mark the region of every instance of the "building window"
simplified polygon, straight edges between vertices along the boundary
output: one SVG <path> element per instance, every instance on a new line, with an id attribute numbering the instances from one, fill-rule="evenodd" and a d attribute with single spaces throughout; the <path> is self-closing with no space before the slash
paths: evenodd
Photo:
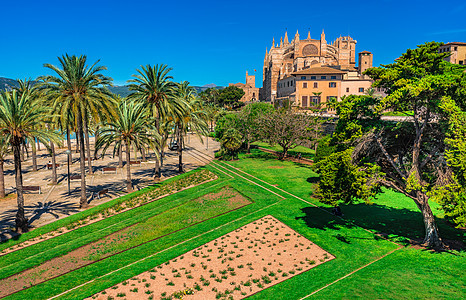
<path id="1" fill-rule="evenodd" d="M 290 82 L 288 80 L 287 84 L 288 88 L 290 86 Z"/>
<path id="2" fill-rule="evenodd" d="M 336 86 L 336 82 L 329 82 L 329 87 L 331 88 L 335 88 Z"/>
<path id="3" fill-rule="evenodd" d="M 337 79 L 337 76 L 331 76 L 331 79 Z"/>
<path id="4" fill-rule="evenodd" d="M 364 88 L 359 88 L 359 93 L 364 93 Z"/>
<path id="5" fill-rule="evenodd" d="M 454 51 L 457 51 L 457 47 L 454 47 Z"/>
<path id="6" fill-rule="evenodd" d="M 350 90 L 347 86 L 346 91 L 348 94 Z"/>
<path id="7" fill-rule="evenodd" d="M 320 96 L 312 96 L 312 103 L 315 105 L 313 106 L 317 106 L 320 102 Z"/>
<path id="8" fill-rule="evenodd" d="M 321 76 L 321 79 L 326 79 L 326 76 Z"/>
<path id="9" fill-rule="evenodd" d="M 302 96 L 302 107 L 307 107 L 308 105 L 308 97 L 306 96 Z"/>
<path id="10" fill-rule="evenodd" d="M 301 76 L 301 79 L 304 80 L 306 79 L 306 76 Z"/>
<path id="11" fill-rule="evenodd" d="M 459 65 L 463 65 L 463 60 L 460 60 L 459 63 Z"/>
<path id="12" fill-rule="evenodd" d="M 294 81 L 291 81 L 291 86 L 293 86 Z"/>
<path id="13" fill-rule="evenodd" d="M 316 76 L 311 76 L 311 80 L 316 80 Z"/>
<path id="14" fill-rule="evenodd" d="M 313 86 L 314 88 L 318 88 L 318 83 L 316 82 L 314 82 Z"/>
<path id="15" fill-rule="evenodd" d="M 303 88 L 307 88 L 308 87 L 307 82 L 303 82 L 302 86 Z"/>

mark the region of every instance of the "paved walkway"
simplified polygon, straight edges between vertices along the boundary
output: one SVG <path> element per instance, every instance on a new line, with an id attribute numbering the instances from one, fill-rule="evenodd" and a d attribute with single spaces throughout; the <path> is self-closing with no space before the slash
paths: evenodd
<path id="1" fill-rule="evenodd" d="M 66 148 L 57 149 L 57 161 L 62 167 L 57 170 L 58 176 L 58 185 L 50 185 L 52 170 L 46 170 L 46 164 L 51 160 L 50 156 L 42 145 L 42 149 L 38 154 L 38 172 L 32 172 L 32 160 L 29 156 L 23 164 L 23 185 L 41 186 L 42 194 L 35 192 L 26 192 L 25 197 L 25 210 L 26 216 L 30 221 L 31 226 L 38 227 L 75 213 L 79 212 L 80 180 L 71 181 L 71 193 L 68 195 L 67 165 Z M 107 166 L 118 166 L 118 158 L 107 153 L 104 158 L 92 162 L 94 174 L 86 176 L 89 203 L 91 207 L 101 204 L 125 194 L 125 188 L 126 168 L 118 169 L 117 174 L 108 173 L 102 174 L 101 168 Z M 13 158 L 8 156 L 5 165 L 5 186 L 9 195 L 5 198 L 0 200 L 0 240 L 11 237 L 14 226 L 14 220 L 17 209 L 16 196 L 14 192 L 15 183 Z M 148 162 L 144 162 L 139 166 L 131 166 L 134 189 L 140 189 L 154 183 L 153 174 L 155 163 L 153 152 L 148 158 Z M 197 149 L 208 154 L 213 157 L 215 152 L 220 148 L 219 143 L 210 138 L 208 142 L 208 150 L 205 138 L 202 144 L 198 137 L 190 134 L 186 139 L 187 147 Z M 162 173 L 165 179 L 178 174 L 178 159 L 177 152 L 167 150 Z M 209 161 L 200 161 L 189 155 L 183 154 L 184 167 L 187 172 L 205 164 Z M 71 168 L 71 174 L 79 175 L 79 154 L 72 152 L 73 162 Z M 109 188 L 109 193 L 100 199 L 92 199 L 92 194 L 105 188 Z"/>

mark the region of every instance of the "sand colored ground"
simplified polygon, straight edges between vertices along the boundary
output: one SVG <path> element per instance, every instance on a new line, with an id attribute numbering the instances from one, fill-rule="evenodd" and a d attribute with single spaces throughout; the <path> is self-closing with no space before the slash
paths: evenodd
<path id="1" fill-rule="evenodd" d="M 288 279 L 334 258 L 333 256 L 284 224 L 271 216 L 266 216 L 167 262 L 124 282 L 105 290 L 88 299 L 154 299 L 168 299 L 183 291 L 187 293 L 182 299 L 242 299 L 273 285 Z"/>
<path id="2" fill-rule="evenodd" d="M 44 167 L 52 159 L 43 145 L 38 153 L 38 165 L 39 169 L 36 173 L 32 171 L 32 160 L 30 156 L 23 164 L 23 175 L 24 185 L 41 186 L 42 193 L 30 192 L 25 193 L 25 212 L 31 226 L 38 227 L 75 213 L 79 212 L 80 180 L 71 181 L 71 194 L 68 194 L 67 169 L 67 157 L 64 148 L 57 149 L 57 162 L 62 166 L 57 170 L 58 176 L 58 185 L 50 185 L 52 172 Z M 86 176 L 86 180 L 88 192 L 88 200 L 91 207 L 95 206 L 125 194 L 125 187 L 126 169 L 118 169 L 117 174 L 109 173 L 101 174 L 102 167 L 118 165 L 118 158 L 108 154 L 104 158 L 92 162 L 94 174 Z M 17 209 L 16 196 L 14 192 L 14 168 L 12 156 L 8 156 L 5 165 L 5 184 L 8 195 L 5 199 L 0 199 L 0 241 L 9 238 L 13 235 L 14 219 Z M 133 182 L 135 189 L 140 189 L 153 183 L 154 157 L 153 153 L 148 156 L 148 162 L 144 162 L 139 166 L 132 166 Z M 186 141 L 187 146 L 201 151 L 213 157 L 213 152 L 219 149 L 219 143 L 209 139 L 207 150 L 204 137 L 204 144 L 195 136 L 190 134 Z M 176 152 L 167 150 L 162 173 L 165 179 L 177 174 L 178 157 Z M 184 151 L 183 160 L 185 171 L 192 170 L 206 163 L 190 155 L 190 149 Z M 72 157 L 71 174 L 79 175 L 79 154 L 73 150 Z M 94 192 L 109 188 L 109 193 L 100 199 L 93 197 Z M 93 149 L 93 141 L 91 137 L 91 149 Z"/>

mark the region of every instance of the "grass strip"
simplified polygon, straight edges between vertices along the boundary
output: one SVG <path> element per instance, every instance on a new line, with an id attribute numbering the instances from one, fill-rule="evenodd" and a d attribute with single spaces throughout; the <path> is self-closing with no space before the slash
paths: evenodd
<path id="1" fill-rule="evenodd" d="M 29 247 L 8 255 L 1 260 L 0 278 L 5 278 L 14 274 L 20 272 L 58 256 L 63 255 L 97 240 L 124 228 L 139 222 L 143 222 L 153 216 L 164 212 L 169 209 L 179 206 L 195 198 L 203 195 L 214 190 L 217 185 L 224 185 L 226 182 L 215 183 L 210 181 L 207 186 L 197 187 L 192 190 L 186 190 L 177 194 L 168 196 L 157 201 L 150 203 L 143 207 L 138 207 L 133 210 L 116 215 L 97 223 L 94 223 L 50 240 Z"/>

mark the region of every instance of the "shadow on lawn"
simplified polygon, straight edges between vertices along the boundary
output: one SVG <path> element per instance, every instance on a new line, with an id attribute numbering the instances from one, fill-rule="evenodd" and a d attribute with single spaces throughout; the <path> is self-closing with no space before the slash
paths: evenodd
<path id="1" fill-rule="evenodd" d="M 297 218 L 304 220 L 307 226 L 324 230 L 338 230 L 343 227 L 347 228 L 351 228 L 356 225 L 373 231 L 385 237 L 399 242 L 418 241 L 422 241 L 425 233 L 423 220 L 420 212 L 409 210 L 411 209 L 399 209 L 377 204 L 368 205 L 363 203 L 348 205 L 341 207 L 344 215 L 344 220 L 341 220 L 334 216 L 329 214 L 328 215 L 319 208 L 315 207 L 308 207 L 301 209 L 305 216 Z M 465 240 L 465 231 L 450 227 L 445 220 L 436 218 L 437 225 L 439 229 L 440 235 L 446 243 L 451 244 L 449 241 L 455 241 L 460 244 L 464 244 Z M 342 236 L 337 234 L 336 238 L 344 242 L 349 244 L 349 240 L 341 240 Z M 344 222 L 346 220 L 351 222 Z M 459 249 L 464 248 L 460 246 Z"/>

